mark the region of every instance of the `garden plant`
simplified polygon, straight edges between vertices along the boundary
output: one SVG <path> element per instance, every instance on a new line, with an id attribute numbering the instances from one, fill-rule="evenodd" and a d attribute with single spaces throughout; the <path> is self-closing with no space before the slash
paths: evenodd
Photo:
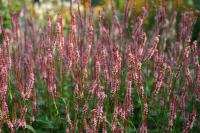
<path id="1" fill-rule="evenodd" d="M 74 3 L 70 3 L 69 13 L 70 23 L 63 26 L 64 21 L 62 15 L 58 12 L 56 21 L 51 15 L 49 11 L 46 15 L 46 24 L 43 28 L 34 23 L 25 8 L 17 12 L 10 13 L 11 28 L 4 28 L 3 15 L 0 20 L 0 132 L 4 133 L 9 132 L 13 133 L 17 132 L 50 133 L 132 133 L 163 133 L 167 132 L 178 133 L 200 133 L 200 70 L 199 57 L 200 53 L 199 36 L 196 32 L 193 32 L 198 19 L 199 11 L 196 9 L 191 9 L 184 7 L 180 10 L 178 2 L 174 5 L 175 9 L 170 11 L 164 1 L 160 1 L 159 5 L 155 6 L 153 11 L 145 2 L 141 8 L 140 6 L 141 11 L 136 12 L 136 3 L 131 0 L 126 0 L 123 12 L 116 10 L 115 0 L 110 1 L 111 12 L 106 14 L 106 8 L 95 15 L 90 1 L 88 6 L 81 9 L 81 4 L 78 0 Z M 73 4 L 76 4 L 75 9 Z"/>

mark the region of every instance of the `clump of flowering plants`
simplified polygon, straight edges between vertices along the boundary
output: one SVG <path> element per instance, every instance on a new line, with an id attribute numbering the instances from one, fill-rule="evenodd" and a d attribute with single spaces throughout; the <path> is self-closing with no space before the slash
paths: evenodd
<path id="1" fill-rule="evenodd" d="M 0 127 L 0 132 L 73 132 L 71 133 L 80 132 L 94 133 L 101 132 L 105 133 L 110 132 L 116 133 L 127 132 L 138 132 L 142 133 L 153 132 L 196 132 L 200 130 L 199 125 L 200 77 L 199 52 L 199 40 L 192 40 L 192 31 L 197 18 L 198 12 L 191 9 L 185 9 L 180 12 L 174 10 L 171 16 L 167 14 L 167 9 L 161 0 L 160 5 L 156 8 L 155 17 L 155 25 L 150 33 L 145 30 L 145 21 L 148 20 L 150 10 L 146 4 L 142 7 L 142 12 L 131 17 L 132 6 L 129 0 L 127 0 L 122 17 L 120 20 L 115 7 L 114 1 L 111 2 L 112 12 L 110 25 L 107 25 L 107 20 L 104 13 L 99 13 L 97 21 L 94 17 L 92 6 L 84 9 L 84 13 L 80 12 L 78 0 L 78 11 L 70 7 L 70 21 L 69 30 L 65 33 L 62 16 L 58 13 L 56 22 L 53 21 L 51 15 L 47 13 L 47 22 L 46 27 L 41 30 L 30 19 L 25 9 L 20 12 L 11 14 L 12 29 L 10 31 L 3 28 L 3 19 L 0 18 L 1 35 L 3 39 L 0 43 Z M 20 14 L 24 15 L 22 20 Z"/>

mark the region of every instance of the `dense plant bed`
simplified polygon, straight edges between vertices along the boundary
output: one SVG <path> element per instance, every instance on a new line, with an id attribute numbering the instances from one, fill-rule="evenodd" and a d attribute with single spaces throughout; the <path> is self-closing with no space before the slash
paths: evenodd
<path id="1" fill-rule="evenodd" d="M 198 11 L 184 9 L 181 13 L 177 10 L 167 13 L 166 7 L 161 4 L 157 7 L 154 21 L 149 21 L 149 10 L 145 4 L 142 8 L 142 12 L 138 15 L 134 14 L 130 14 L 132 7 L 127 0 L 123 14 L 119 14 L 115 9 L 114 3 L 112 3 L 112 14 L 109 21 L 104 14 L 104 12 L 99 13 L 98 18 L 95 19 L 92 8 L 86 8 L 84 13 L 71 8 L 70 13 L 70 24 L 69 29 L 63 28 L 63 24 L 62 16 L 58 14 L 56 22 L 53 22 L 51 15 L 49 13 L 46 27 L 41 29 L 32 21 L 25 9 L 20 12 L 11 14 L 12 30 L 4 29 L 2 18 L 0 20 L 2 38 L 0 44 L 0 93 L 1 97 L 0 110 L 0 122 L 1 132 L 86 132 L 91 133 L 104 132 L 102 133 L 111 132 L 115 133 L 122 132 L 172 132 L 176 133 L 181 132 L 200 132 L 200 120 L 199 116 L 200 108 L 200 76 L 199 53 L 199 44 L 198 40 L 193 40 L 192 35 L 193 27 L 196 22 Z M 152 24 L 153 28 L 144 28 Z"/>

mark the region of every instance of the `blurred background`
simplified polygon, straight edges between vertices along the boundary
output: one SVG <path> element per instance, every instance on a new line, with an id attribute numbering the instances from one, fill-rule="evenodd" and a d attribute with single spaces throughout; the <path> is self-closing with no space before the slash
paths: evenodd
<path id="1" fill-rule="evenodd" d="M 68 26 L 70 18 L 69 11 L 70 4 L 70 0 L 0 0 L 0 15 L 3 16 L 4 23 L 4 27 L 7 28 L 11 28 L 10 14 L 18 12 L 22 10 L 22 9 L 26 9 L 29 15 L 28 15 L 32 20 L 35 23 L 41 27 L 44 27 L 47 22 L 47 12 L 49 11 L 52 16 L 54 21 L 56 20 L 56 16 L 59 12 L 63 17 L 63 23 L 65 28 Z M 166 6 L 169 14 L 173 12 L 173 10 L 178 10 L 187 9 L 200 9 L 200 0 L 163 0 L 164 5 Z M 154 11 L 156 8 L 160 0 L 130 0 L 131 2 L 135 1 L 136 5 L 136 9 L 134 10 L 136 13 L 140 13 L 141 9 L 141 7 L 145 1 L 150 11 L 149 17 L 151 18 L 147 21 L 148 24 L 147 29 L 150 28 L 153 23 L 154 19 Z M 111 0 L 91 0 L 92 2 L 92 6 L 94 10 L 94 14 L 96 15 L 103 10 L 104 10 L 104 14 L 105 18 L 109 20 L 111 16 Z M 123 16 L 123 11 L 126 1 L 127 0 L 112 0 L 114 1 L 118 16 Z M 198 35 L 199 37 L 200 25 L 200 20 L 198 16 L 198 18 L 194 29 L 195 37 L 193 38 L 197 38 Z M 84 8 L 84 7 L 88 8 L 89 2 L 89 0 L 79 0 L 80 2 L 80 8 L 82 12 Z M 73 9 L 77 11 L 77 0 L 72 0 Z M 177 8 L 177 2 L 178 4 L 178 9 Z"/>

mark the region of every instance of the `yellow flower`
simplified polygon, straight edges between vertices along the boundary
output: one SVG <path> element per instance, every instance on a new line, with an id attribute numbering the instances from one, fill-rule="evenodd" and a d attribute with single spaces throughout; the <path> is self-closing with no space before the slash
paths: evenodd
<path id="1" fill-rule="evenodd" d="M 82 0 L 81 0 L 81 4 L 85 6 L 87 8 L 89 8 L 90 5 L 89 0 L 84 0 L 86 1 Z"/>
<path id="2" fill-rule="evenodd" d="M 31 17 L 35 18 L 37 14 L 36 15 L 35 8 L 31 7 L 29 10 L 29 13 Z"/>
<path id="3" fill-rule="evenodd" d="M 103 11 L 103 10 L 102 6 L 98 6 L 94 7 L 94 14 L 98 14 L 98 13 Z"/>

